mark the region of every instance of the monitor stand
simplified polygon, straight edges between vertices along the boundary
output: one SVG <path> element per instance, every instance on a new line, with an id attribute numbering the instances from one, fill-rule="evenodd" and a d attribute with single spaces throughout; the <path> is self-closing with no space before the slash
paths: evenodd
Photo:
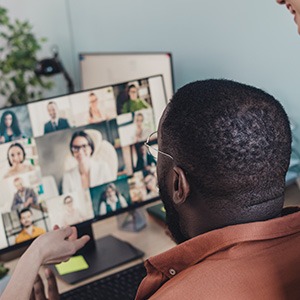
<path id="1" fill-rule="evenodd" d="M 133 260 L 143 257 L 144 253 L 130 244 L 126 242 L 116 238 L 112 235 L 108 235 L 96 240 L 94 238 L 91 224 L 83 226 L 81 225 L 77 227 L 78 233 L 78 237 L 87 234 L 91 237 L 90 241 L 80 250 L 75 255 L 82 255 L 90 268 L 64 275 L 59 275 L 54 265 L 50 268 L 55 272 L 55 274 L 60 277 L 69 284 L 73 284 L 100 273 Z"/>
<path id="2" fill-rule="evenodd" d="M 132 232 L 137 232 L 141 230 L 147 226 L 147 221 L 144 212 L 144 208 L 136 208 L 138 209 L 130 210 L 129 212 L 121 214 L 117 216 L 117 220 L 119 229 L 122 230 Z"/>

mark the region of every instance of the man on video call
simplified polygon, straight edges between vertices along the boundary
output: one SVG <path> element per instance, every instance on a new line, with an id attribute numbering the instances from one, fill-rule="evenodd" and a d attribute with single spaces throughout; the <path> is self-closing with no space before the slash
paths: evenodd
<path id="1" fill-rule="evenodd" d="M 65 129 L 70 128 L 70 126 L 67 119 L 63 118 L 59 118 L 58 107 L 56 103 L 57 102 L 50 101 L 47 105 L 47 107 L 48 113 L 50 117 L 50 121 L 45 124 L 44 127 L 44 134 L 56 131 Z"/>
<path id="2" fill-rule="evenodd" d="M 20 208 L 24 208 L 28 207 L 33 204 L 37 204 L 37 196 L 33 189 L 31 188 L 25 187 L 23 181 L 20 177 L 16 177 L 13 182 L 15 187 L 16 187 L 17 191 L 14 195 L 13 201 L 12 205 L 11 210 L 15 210 Z"/>
<path id="3" fill-rule="evenodd" d="M 19 215 L 19 219 L 23 229 L 22 230 L 17 236 L 15 241 L 16 243 L 20 243 L 34 238 L 46 232 L 43 228 L 40 228 L 33 225 L 32 215 L 32 211 L 28 208 L 25 208 L 20 211 Z"/>
<path id="4" fill-rule="evenodd" d="M 160 194 L 166 209 L 167 224 L 177 246 L 146 261 L 147 276 L 139 286 L 136 299 L 300 299 L 300 213 L 298 207 L 283 208 L 285 185 L 285 176 L 289 165 L 291 149 L 291 134 L 289 120 L 281 104 L 270 95 L 253 87 L 226 80 L 205 80 L 189 84 L 178 90 L 163 113 L 158 129 L 157 171 Z M 51 299 L 57 299 L 58 293 L 53 274 L 49 273 L 48 280 Z M 43 285 L 40 278 L 35 281 L 34 289 L 36 294 L 43 295 Z"/>

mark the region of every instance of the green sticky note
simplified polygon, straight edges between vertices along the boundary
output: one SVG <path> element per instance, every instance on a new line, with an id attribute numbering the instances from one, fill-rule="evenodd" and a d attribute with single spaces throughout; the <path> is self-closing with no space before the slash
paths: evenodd
<path id="1" fill-rule="evenodd" d="M 59 275 L 65 275 L 74 272 L 84 270 L 89 268 L 89 267 L 86 261 L 82 255 L 78 255 L 70 258 L 69 261 L 60 263 L 60 264 L 55 265 L 56 270 L 58 271 Z"/>

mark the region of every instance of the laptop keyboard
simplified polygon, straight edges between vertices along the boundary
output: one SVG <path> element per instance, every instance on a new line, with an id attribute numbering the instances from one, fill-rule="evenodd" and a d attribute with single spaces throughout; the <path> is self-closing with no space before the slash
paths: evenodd
<path id="1" fill-rule="evenodd" d="M 108 300 L 130 300 L 134 299 L 139 285 L 142 280 L 146 275 L 146 270 L 143 263 L 141 263 L 134 266 L 111 275 L 94 281 L 75 289 L 62 294 L 60 299 L 65 300 L 77 299 L 94 300 L 99 300 L 103 299 Z"/>

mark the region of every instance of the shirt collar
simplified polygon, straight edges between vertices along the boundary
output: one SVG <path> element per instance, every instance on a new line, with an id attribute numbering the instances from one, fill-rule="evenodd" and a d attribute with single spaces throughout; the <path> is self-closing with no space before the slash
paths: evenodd
<path id="1" fill-rule="evenodd" d="M 256 241 L 263 240 L 274 239 L 289 235 L 300 231 L 300 209 L 296 208 L 292 210 L 288 208 L 293 213 L 286 215 L 284 209 L 282 215 L 284 216 L 265 221 L 234 225 L 211 231 L 193 238 L 163 253 L 148 259 L 149 265 L 165 275 L 166 277 L 171 278 L 183 270 L 203 260 L 207 257 L 219 251 L 243 242 Z"/>
<path id="2" fill-rule="evenodd" d="M 51 121 L 52 125 L 54 122 L 57 127 L 58 125 L 59 118 L 57 116 L 57 118 L 53 120 L 52 118 Z"/>

